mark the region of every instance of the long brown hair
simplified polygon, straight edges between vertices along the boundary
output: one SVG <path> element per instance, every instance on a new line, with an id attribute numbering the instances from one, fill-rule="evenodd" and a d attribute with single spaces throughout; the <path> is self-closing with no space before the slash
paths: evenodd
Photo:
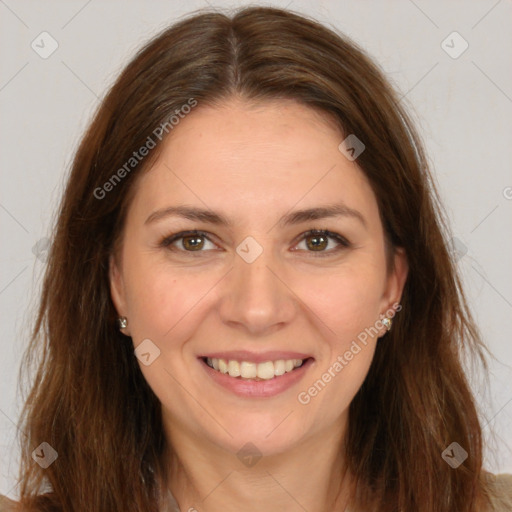
<path id="1" fill-rule="evenodd" d="M 481 341 L 467 306 L 447 242 L 449 232 L 419 138 L 397 95 L 376 65 L 353 42 L 314 21 L 285 10 L 255 7 L 242 9 L 230 16 L 217 12 L 198 12 L 180 21 L 150 41 L 125 68 L 100 105 L 76 153 L 60 208 L 44 281 L 41 304 L 23 367 L 38 364 L 20 421 L 22 431 L 21 500 L 26 510 L 67 511 L 157 511 L 164 493 L 159 476 L 165 471 L 162 460 L 165 448 L 160 405 L 138 367 L 131 340 L 119 333 L 109 289 L 108 260 L 119 238 L 137 176 L 157 158 L 162 145 L 154 131 L 192 99 L 199 105 L 215 105 L 237 95 L 250 102 L 289 98 L 314 108 L 335 120 L 343 134 L 355 134 L 367 147 L 356 161 L 374 189 L 386 235 L 392 247 L 404 247 L 409 263 L 409 274 L 402 297 L 402 310 L 384 341 L 379 343 L 367 378 L 351 404 L 345 459 L 357 482 L 354 510 L 437 512 L 474 512 L 484 495 L 481 430 L 473 398 L 460 362 L 463 348 L 484 361 Z M 44 441 L 58 453 L 58 459 L 45 470 L 34 462 L 30 453 Z M 455 470 L 442 459 L 442 451 L 454 440 L 469 454 L 463 464 Z M 112 178 L 151 135 L 157 147 L 113 182 Z"/>

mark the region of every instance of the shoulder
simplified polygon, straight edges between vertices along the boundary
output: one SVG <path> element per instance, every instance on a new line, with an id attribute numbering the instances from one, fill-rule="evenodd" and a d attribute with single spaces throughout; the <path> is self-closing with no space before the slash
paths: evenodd
<path id="1" fill-rule="evenodd" d="M 0 512 L 14 512 L 18 511 L 18 508 L 17 503 L 2 495 L 0 495 Z"/>
<path id="2" fill-rule="evenodd" d="M 487 472 L 485 476 L 487 482 L 490 501 L 492 506 L 488 512 L 508 512 L 512 510 L 512 474 L 503 474 L 495 475 Z"/>

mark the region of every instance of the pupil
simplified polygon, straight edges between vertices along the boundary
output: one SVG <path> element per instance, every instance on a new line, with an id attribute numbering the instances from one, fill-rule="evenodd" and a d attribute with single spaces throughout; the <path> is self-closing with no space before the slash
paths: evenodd
<path id="1" fill-rule="evenodd" d="M 325 248 L 326 237 L 322 235 L 316 235 L 312 237 L 311 236 L 310 240 L 312 243 L 312 250 L 317 251 Z"/>
<path id="2" fill-rule="evenodd" d="M 204 244 L 204 242 L 200 236 L 191 236 L 189 237 L 185 237 L 183 241 L 183 243 L 186 249 L 193 248 L 191 249 L 201 248 Z"/>

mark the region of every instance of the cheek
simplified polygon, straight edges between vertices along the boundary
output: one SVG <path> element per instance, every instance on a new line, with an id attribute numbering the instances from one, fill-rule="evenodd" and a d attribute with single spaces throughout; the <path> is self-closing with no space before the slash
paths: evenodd
<path id="1" fill-rule="evenodd" d="M 322 324 L 329 328 L 320 328 L 323 335 L 323 342 L 318 344 L 318 361 L 310 379 L 303 386 L 297 398 L 299 403 L 305 406 L 305 410 L 314 415 L 319 415 L 333 422 L 346 409 L 364 382 L 373 358 L 379 332 L 374 326 L 379 317 L 380 296 L 382 291 L 380 273 L 367 271 L 361 272 L 353 268 L 349 271 L 337 273 L 331 276 L 309 293 L 306 305 L 317 314 Z"/>
<path id="2" fill-rule="evenodd" d="M 307 386 L 297 398 L 300 404 L 306 406 L 306 410 L 314 416 L 320 415 L 330 421 L 334 421 L 342 414 L 346 413 L 350 404 L 364 382 L 373 358 L 375 343 L 365 346 L 361 344 L 356 348 L 337 354 L 328 364 L 314 372 L 313 378 L 306 384 Z M 350 361 L 346 358 L 348 353 L 352 354 Z"/>
<path id="3" fill-rule="evenodd" d="M 149 338 L 164 342 L 168 334 L 175 338 L 180 332 L 186 336 L 187 325 L 194 322 L 197 312 L 201 309 L 202 299 L 218 280 L 217 274 L 213 272 L 202 272 L 196 268 L 181 269 L 142 255 L 138 257 L 132 257 L 126 266 L 126 292 L 131 332 L 134 340 Z"/>
<path id="4" fill-rule="evenodd" d="M 316 276 L 313 280 L 303 277 L 299 289 L 298 295 L 304 298 L 304 302 L 330 329 L 330 339 L 335 338 L 341 343 L 358 334 L 362 330 L 373 325 L 379 317 L 383 289 L 384 275 L 384 269 L 377 265 L 363 264 L 345 266 L 322 276 Z"/>

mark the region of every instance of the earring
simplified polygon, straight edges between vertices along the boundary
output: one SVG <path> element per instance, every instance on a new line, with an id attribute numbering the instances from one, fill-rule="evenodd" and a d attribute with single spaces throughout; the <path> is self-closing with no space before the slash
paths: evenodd
<path id="1" fill-rule="evenodd" d="M 390 331 L 392 326 L 392 319 L 387 317 L 386 316 L 383 320 L 382 318 L 382 324 L 386 327 L 387 331 Z"/>
<path id="2" fill-rule="evenodd" d="M 128 324 L 128 321 L 126 317 L 122 316 L 123 317 L 119 317 L 117 321 L 118 323 L 119 328 L 122 329 L 126 328 Z"/>

